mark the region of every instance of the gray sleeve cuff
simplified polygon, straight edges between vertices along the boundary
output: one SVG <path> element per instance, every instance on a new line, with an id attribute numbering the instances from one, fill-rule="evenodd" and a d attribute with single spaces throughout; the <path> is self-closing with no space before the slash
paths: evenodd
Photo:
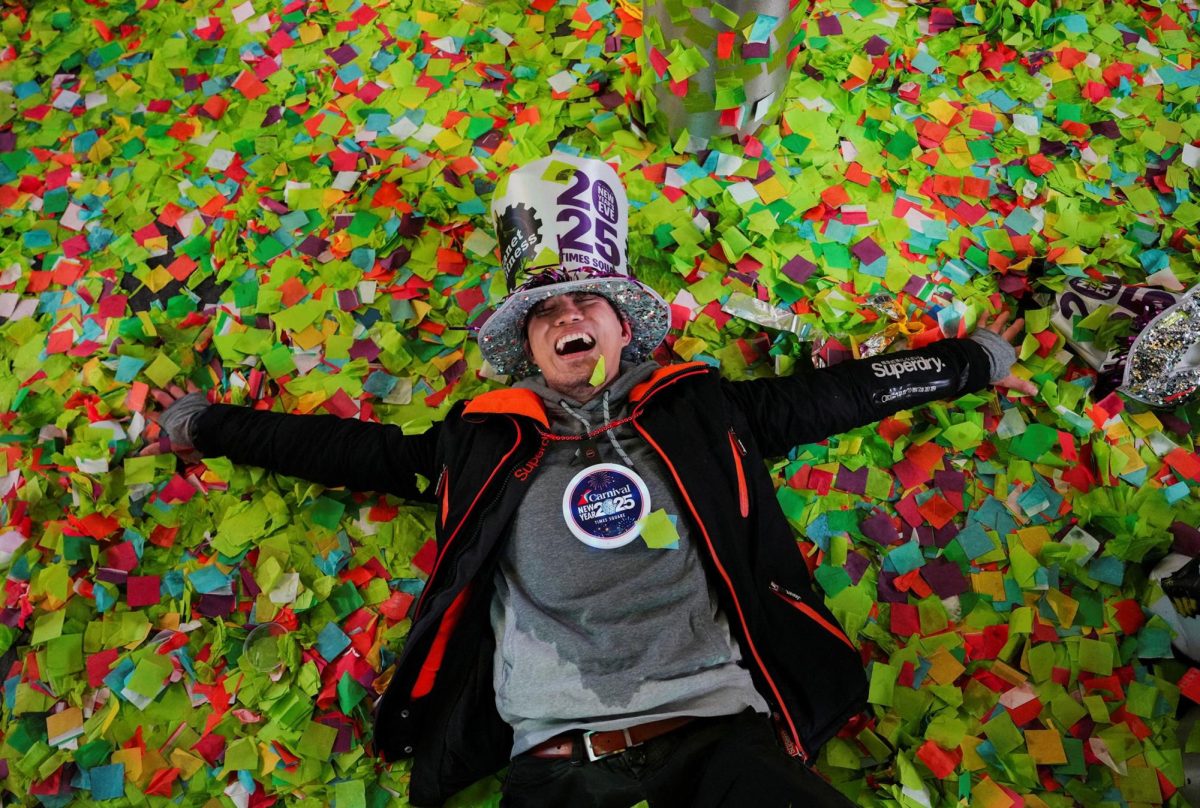
<path id="1" fill-rule="evenodd" d="M 159 421 L 160 427 L 166 431 L 173 444 L 181 446 L 193 446 L 196 438 L 196 423 L 200 415 L 209 408 L 209 403 L 204 393 L 196 392 L 184 396 L 173 403 L 161 414 Z"/>
<path id="2" fill-rule="evenodd" d="M 979 329 L 969 335 L 969 339 L 984 349 L 988 356 L 990 364 L 990 373 L 989 382 L 994 383 L 1008 376 L 1017 358 L 1016 349 L 1000 335 L 986 329 Z"/>

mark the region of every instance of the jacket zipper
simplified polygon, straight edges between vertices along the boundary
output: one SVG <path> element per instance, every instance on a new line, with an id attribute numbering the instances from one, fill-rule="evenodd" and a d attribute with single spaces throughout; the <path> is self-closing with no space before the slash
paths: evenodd
<path id="1" fill-rule="evenodd" d="M 802 600 L 800 596 L 772 581 L 769 587 L 776 595 L 807 616 L 828 632 L 845 644 L 857 654 L 858 650 L 842 630 L 827 620 L 815 610 Z"/>
<path id="2" fill-rule="evenodd" d="M 448 554 L 452 543 L 478 503 L 478 494 L 447 540 L 442 552 L 437 557 L 434 567 L 429 576 L 412 613 L 414 622 L 419 616 L 427 594 L 431 591 L 442 563 Z M 494 468 L 481 488 L 479 494 L 484 491 L 500 469 L 505 467 L 506 463 L 519 446 L 521 441 L 521 430 L 519 424 L 513 416 L 505 416 L 512 420 L 516 431 L 516 439 L 513 445 Z M 500 489 L 502 493 L 507 484 L 507 474 L 505 480 Z M 498 497 L 492 499 L 492 506 Z"/>
<path id="3" fill-rule="evenodd" d="M 441 502 L 440 524 L 444 528 L 448 517 L 449 497 L 448 465 L 443 465 L 441 473 L 438 478 L 435 490 L 435 498 L 440 496 Z"/>
<path id="4" fill-rule="evenodd" d="M 634 426 L 642 436 L 654 449 L 663 460 L 675 481 L 705 540 L 712 560 L 734 604 L 743 633 L 755 663 L 770 687 L 776 703 L 786 722 L 788 730 L 803 761 L 807 763 L 810 757 L 799 736 L 797 729 L 778 688 L 767 669 L 750 634 L 745 616 L 730 577 L 718 558 L 710 535 L 674 466 L 665 452 L 635 419 Z"/>
<path id="5" fill-rule="evenodd" d="M 732 426 L 728 432 L 736 472 L 739 501 L 739 508 L 742 518 L 748 517 L 749 511 L 749 500 L 747 484 L 743 467 L 742 460 L 747 454 L 745 447 L 737 437 Z"/>

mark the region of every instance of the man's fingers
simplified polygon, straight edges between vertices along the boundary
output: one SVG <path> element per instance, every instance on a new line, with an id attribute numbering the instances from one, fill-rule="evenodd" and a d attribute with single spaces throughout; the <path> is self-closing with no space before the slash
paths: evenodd
<path id="1" fill-rule="evenodd" d="M 1000 381 L 996 382 L 996 386 L 1016 390 L 1026 395 L 1032 396 L 1037 394 L 1038 388 L 1032 381 L 1024 379 L 1013 374 L 1011 374 Z"/>
<path id="2" fill-rule="evenodd" d="M 1023 329 L 1024 323 L 1024 318 L 1019 318 L 1011 324 L 1002 334 L 1006 341 L 1012 342 L 1019 337 Z"/>
<path id="3" fill-rule="evenodd" d="M 1002 329 L 1010 314 L 1007 310 L 1002 310 L 988 326 L 990 330 L 992 330 L 996 333 L 1001 333 Z"/>
<path id="4" fill-rule="evenodd" d="M 169 407 L 177 399 L 171 396 L 167 391 L 152 389 L 150 392 L 152 397 L 164 408 Z"/>

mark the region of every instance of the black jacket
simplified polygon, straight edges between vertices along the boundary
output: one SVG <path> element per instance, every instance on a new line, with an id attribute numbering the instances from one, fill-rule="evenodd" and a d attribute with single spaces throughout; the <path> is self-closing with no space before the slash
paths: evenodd
<path id="1" fill-rule="evenodd" d="M 986 386 L 990 366 L 984 350 L 970 341 L 955 338 L 919 350 L 860 360 L 792 377 L 729 382 L 701 362 L 665 367 L 630 392 L 634 428 L 662 458 L 692 518 L 704 563 L 757 688 L 771 704 L 785 747 L 806 761 L 866 703 L 866 680 L 860 656 L 811 586 L 807 568 L 778 502 L 763 458 L 781 456 L 800 443 L 814 442 L 930 400 L 951 398 Z M 379 491 L 437 503 L 438 556 L 423 593 L 414 608 L 412 628 L 376 714 L 375 743 L 386 759 L 414 757 L 409 799 L 414 805 L 439 804 L 455 792 L 506 764 L 513 735 L 496 711 L 492 680 L 494 643 L 488 615 L 499 548 L 541 458 L 547 421 L 540 399 L 529 390 L 505 388 L 453 406 L 446 418 L 423 435 L 405 436 L 399 428 L 325 416 L 295 416 L 214 404 L 199 420 L 199 450 L 333 486 Z M 416 474 L 435 482 L 419 492 Z"/>

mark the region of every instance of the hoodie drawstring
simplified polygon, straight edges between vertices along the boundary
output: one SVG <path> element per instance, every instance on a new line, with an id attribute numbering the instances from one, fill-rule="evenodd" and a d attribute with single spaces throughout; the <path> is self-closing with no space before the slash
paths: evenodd
<path id="1" fill-rule="evenodd" d="M 611 444 L 627 466 L 633 469 L 634 463 L 620 445 L 614 434 L 615 430 L 607 429 L 605 431 Z M 582 414 L 575 411 L 564 401 L 560 401 L 559 405 L 569 414 L 581 422 L 586 434 L 592 431 L 590 423 Z M 609 407 L 609 391 L 605 390 L 602 396 L 602 404 L 605 423 L 611 422 Z"/>

